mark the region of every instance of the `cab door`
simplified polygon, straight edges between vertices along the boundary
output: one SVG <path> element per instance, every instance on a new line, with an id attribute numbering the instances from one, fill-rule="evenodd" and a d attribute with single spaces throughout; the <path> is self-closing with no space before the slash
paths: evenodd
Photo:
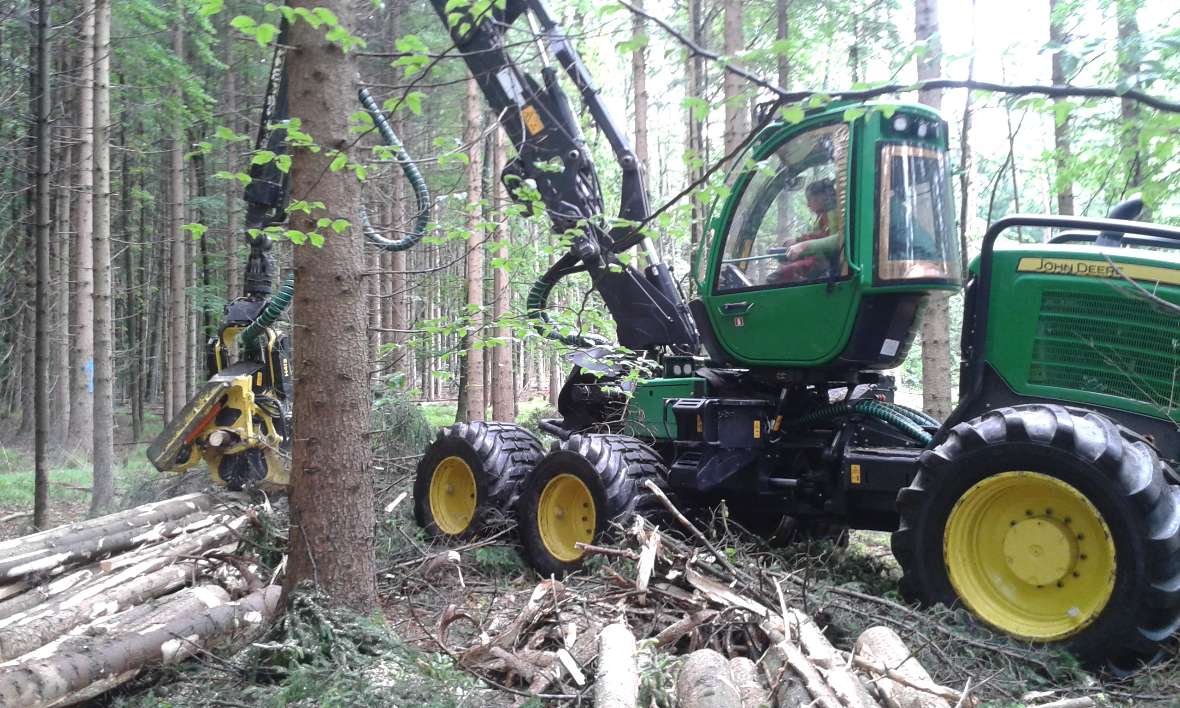
<path id="1" fill-rule="evenodd" d="M 818 127 L 786 139 L 767 143 L 753 154 L 757 165 L 739 177 L 730 199 L 736 201 L 725 211 L 719 231 L 725 238 L 714 250 L 709 294 L 705 299 L 709 318 L 720 344 L 734 358 L 747 365 L 809 366 L 825 364 L 841 352 L 846 342 L 856 294 L 848 264 L 848 167 L 849 125 L 840 123 Z"/>

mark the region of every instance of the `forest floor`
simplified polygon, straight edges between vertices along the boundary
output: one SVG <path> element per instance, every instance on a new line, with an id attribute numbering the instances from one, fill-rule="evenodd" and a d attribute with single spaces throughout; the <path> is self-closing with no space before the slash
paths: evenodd
<path id="1" fill-rule="evenodd" d="M 455 660 L 485 630 L 519 615 L 540 579 L 521 561 L 511 529 L 453 550 L 430 541 L 413 521 L 411 493 L 417 454 L 436 427 L 453 423 L 453 401 L 406 406 L 401 402 L 375 408 L 375 429 L 393 431 L 377 441 L 378 577 L 382 613 L 369 618 L 350 617 L 327 609 L 313 598 L 294 607 L 268 637 L 231 657 L 202 656 L 178 666 L 150 672 L 94 703 L 103 706 L 303 706 L 406 705 L 439 706 L 592 705 L 592 691 L 566 684 L 559 700 L 525 699 L 520 682 L 498 687 L 503 678 L 469 670 Z M 846 547 L 824 541 L 773 549 L 715 515 L 705 529 L 736 566 L 803 579 L 803 590 L 790 600 L 820 622 L 836 648 L 848 650 L 862 630 L 879 623 L 894 627 L 937 682 L 961 690 L 970 677 L 972 696 L 986 707 L 1030 705 L 1069 696 L 1087 696 L 1102 705 L 1179 706 L 1180 656 L 1122 680 L 1084 672 L 1069 655 L 1016 643 L 981 627 L 964 612 L 937 608 L 920 611 L 899 604 L 899 569 L 890 552 L 887 533 L 853 532 Z M 179 479 L 157 474 L 145 460 L 142 443 L 123 446 L 127 454 L 116 478 L 122 507 L 199 489 L 208 483 L 207 472 L 196 468 Z M 649 649 L 641 668 L 641 706 L 675 706 L 674 680 L 687 647 L 675 646 L 665 650 Z M 60 460 L 51 473 L 51 506 L 55 523 L 81 518 L 87 511 L 89 470 L 70 460 Z M 31 458 L 22 446 L 0 447 L 0 520 L 31 506 Z M 596 558 L 564 584 L 583 605 L 602 604 L 618 576 L 632 571 L 626 561 Z M 521 418 L 528 424 L 547 414 L 547 403 L 540 399 L 521 404 Z M 0 538 L 28 532 L 29 518 L 0 522 Z M 281 515 L 268 522 L 279 547 L 286 524 Z M 444 619 L 461 615 L 476 618 L 443 631 Z M 702 640 L 727 643 L 732 640 L 718 629 Z M 667 615 L 650 620 L 653 627 Z"/>

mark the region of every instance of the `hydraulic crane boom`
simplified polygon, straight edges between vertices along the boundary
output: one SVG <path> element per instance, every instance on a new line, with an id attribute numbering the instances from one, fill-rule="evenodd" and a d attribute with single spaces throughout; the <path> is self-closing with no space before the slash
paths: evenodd
<path id="1" fill-rule="evenodd" d="M 499 9 L 494 2 L 483 8 L 449 8 L 447 0 L 431 0 L 450 32 L 452 39 L 517 152 L 501 177 L 511 194 L 524 182 L 535 185 L 556 233 L 572 233 L 571 249 L 534 285 L 527 302 L 531 313 L 542 318 L 549 292 L 560 279 L 575 272 L 587 272 L 616 323 L 619 344 L 637 351 L 668 347 L 676 351 L 695 352 L 699 341 L 693 322 L 668 269 L 637 225 L 650 215 L 641 167 L 624 134 L 610 116 L 586 67 L 541 0 L 509 0 Z M 569 77 L 598 130 L 606 137 L 622 172 L 620 209 L 613 226 L 606 217 L 602 191 L 577 118 L 560 84 L 557 68 L 550 62 L 551 55 Z M 523 44 L 537 46 L 543 63 L 540 81 L 525 72 L 511 55 L 510 48 Z M 641 244 L 649 263 L 642 272 L 619 259 L 617 254 Z M 509 36 L 515 32 L 528 40 L 514 42 Z M 587 344 L 590 340 L 578 337 L 570 343 Z M 527 27 L 515 27 L 523 18 Z"/>

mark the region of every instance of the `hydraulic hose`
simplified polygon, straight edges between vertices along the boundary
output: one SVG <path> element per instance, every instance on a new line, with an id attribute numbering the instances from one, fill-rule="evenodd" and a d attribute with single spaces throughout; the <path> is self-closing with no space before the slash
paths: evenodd
<path id="1" fill-rule="evenodd" d="M 293 298 L 294 292 L 294 274 L 287 277 L 277 291 L 269 300 L 257 318 L 240 333 L 239 338 L 244 353 L 251 353 L 256 352 L 258 348 L 257 339 L 267 328 L 274 324 L 289 306 Z"/>
<path id="2" fill-rule="evenodd" d="M 786 423 L 783 427 L 804 427 L 820 422 L 858 413 L 871 416 L 895 428 L 925 446 L 934 438 L 916 422 L 890 406 L 881 402 L 869 399 L 863 399 L 852 403 L 842 402 L 825 406 Z"/>
<path id="3" fill-rule="evenodd" d="M 400 140 L 391 127 L 384 112 L 378 105 L 366 88 L 361 88 L 358 93 L 360 101 L 373 120 L 386 145 L 394 149 L 396 159 L 413 190 L 418 211 L 409 234 L 400 238 L 392 239 L 381 236 L 372 226 L 366 209 L 362 204 L 361 213 L 364 234 L 368 240 L 384 250 L 397 252 L 410 249 L 422 239 L 426 232 L 430 214 L 430 195 L 426 182 L 416 164 L 406 152 Z"/>
<path id="4" fill-rule="evenodd" d="M 922 411 L 910 408 L 900 404 L 889 402 L 881 402 L 881 403 L 913 421 L 921 426 L 928 426 L 939 427 L 941 423 L 929 415 Z"/>
<path id="5" fill-rule="evenodd" d="M 556 285 L 563 277 L 584 270 L 584 266 L 577 266 L 577 257 L 572 254 L 566 254 L 537 279 L 531 287 L 526 298 L 526 311 L 529 318 L 537 321 L 533 328 L 547 338 L 575 348 L 587 348 L 606 344 L 608 340 L 592 335 L 565 335 L 557 331 L 555 325 L 547 312 L 549 296 Z"/>

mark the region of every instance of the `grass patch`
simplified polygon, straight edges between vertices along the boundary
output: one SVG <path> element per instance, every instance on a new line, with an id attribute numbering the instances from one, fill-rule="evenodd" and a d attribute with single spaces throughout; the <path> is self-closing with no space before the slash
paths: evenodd
<path id="1" fill-rule="evenodd" d="M 49 471 L 49 499 L 56 501 L 87 501 L 90 496 L 91 472 L 90 468 L 66 468 Z M 33 503 L 33 470 L 18 471 L 0 475 L 0 507 L 31 507 Z"/>
<path id="2" fill-rule="evenodd" d="M 456 421 L 457 404 L 453 402 L 421 402 L 419 405 L 428 422 L 432 429 L 449 426 Z M 528 421 L 534 421 L 542 414 L 552 410 L 546 398 L 536 398 L 520 402 L 517 408 L 517 421 L 523 425 Z"/>

